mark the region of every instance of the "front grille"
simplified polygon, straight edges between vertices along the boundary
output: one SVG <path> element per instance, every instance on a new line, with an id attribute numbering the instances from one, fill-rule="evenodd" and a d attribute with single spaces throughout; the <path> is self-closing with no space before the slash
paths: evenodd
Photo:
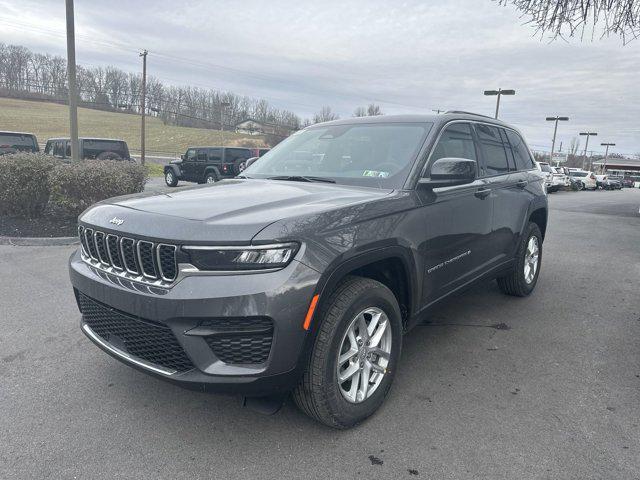
<path id="1" fill-rule="evenodd" d="M 177 277 L 178 271 L 176 258 L 177 250 L 176 245 L 156 244 L 152 242 L 111 234 L 84 227 L 79 225 L 78 232 L 81 241 L 82 251 L 86 260 L 93 265 L 111 272 L 123 275 L 125 271 L 129 274 L 149 279 L 155 282 L 173 282 Z"/>
<path id="2" fill-rule="evenodd" d="M 228 364 L 260 364 L 266 362 L 270 354 L 273 337 L 273 323 L 271 319 L 262 317 L 258 318 L 232 318 L 216 319 L 205 322 L 200 326 L 207 326 L 217 333 L 204 337 L 207 343 L 217 357 L 222 361 Z"/>
<path id="3" fill-rule="evenodd" d="M 179 372 L 185 372 L 195 368 L 171 330 L 167 326 L 134 317 L 109 307 L 90 298 L 78 292 L 78 302 L 84 321 L 96 335 L 111 345 L 149 363 Z"/>

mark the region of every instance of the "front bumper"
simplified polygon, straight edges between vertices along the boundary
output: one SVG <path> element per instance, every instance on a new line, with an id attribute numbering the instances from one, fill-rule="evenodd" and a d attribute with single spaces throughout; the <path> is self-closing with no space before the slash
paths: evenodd
<path id="1" fill-rule="evenodd" d="M 295 260 L 284 269 L 274 272 L 254 274 L 187 276 L 170 288 L 148 288 L 133 282 L 119 282 L 117 278 L 95 268 L 83 261 L 77 251 L 70 258 L 69 265 L 71 282 L 78 298 L 89 299 L 101 308 L 102 317 L 114 315 L 150 328 L 156 327 L 173 337 L 190 362 L 188 370 L 169 368 L 161 362 L 151 362 L 135 354 L 131 344 L 119 337 L 101 336 L 86 315 L 82 319 L 82 331 L 98 346 L 117 359 L 137 369 L 184 387 L 204 391 L 236 393 L 246 395 L 264 395 L 289 390 L 295 386 L 299 373 L 299 359 L 304 347 L 307 334 L 302 325 L 320 275 L 314 270 Z M 217 333 L 211 326 L 220 321 L 237 325 L 255 318 L 270 319 L 273 326 L 271 344 L 266 360 L 256 363 L 222 361 L 218 350 L 210 346 L 212 335 Z M 234 342 L 233 349 L 243 348 L 241 343 Z"/>

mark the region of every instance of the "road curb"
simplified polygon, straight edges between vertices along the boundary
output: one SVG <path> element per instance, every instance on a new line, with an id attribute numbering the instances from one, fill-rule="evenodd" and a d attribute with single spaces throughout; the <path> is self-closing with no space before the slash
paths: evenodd
<path id="1" fill-rule="evenodd" d="M 77 244 L 79 243 L 78 237 L 16 237 L 0 236 L 0 245 L 27 246 L 61 246 Z"/>

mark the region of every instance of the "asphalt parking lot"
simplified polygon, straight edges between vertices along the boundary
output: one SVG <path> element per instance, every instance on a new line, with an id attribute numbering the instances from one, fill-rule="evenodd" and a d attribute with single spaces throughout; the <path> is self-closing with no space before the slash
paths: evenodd
<path id="1" fill-rule="evenodd" d="M 538 288 L 530 298 L 515 299 L 502 296 L 494 282 L 478 286 L 438 308 L 427 325 L 420 326 L 405 338 L 402 360 L 391 395 L 379 413 L 363 425 L 346 432 L 333 431 L 311 421 L 288 403 L 277 415 L 266 417 L 241 407 L 234 398 L 195 393 L 161 382 L 123 365 L 97 349 L 79 330 L 79 316 L 67 277 L 66 262 L 73 247 L 0 247 L 0 316 L 0 478 L 170 478 L 333 479 L 352 478 L 629 479 L 640 477 L 640 189 L 619 191 L 561 192 L 550 195 L 551 213 Z"/>

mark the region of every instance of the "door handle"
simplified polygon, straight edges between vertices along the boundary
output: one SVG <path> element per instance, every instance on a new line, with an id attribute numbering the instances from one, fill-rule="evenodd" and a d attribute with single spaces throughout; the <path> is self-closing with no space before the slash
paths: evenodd
<path id="1" fill-rule="evenodd" d="M 478 190 L 473 194 L 478 198 L 479 198 L 483 199 L 490 195 L 491 191 L 491 189 L 489 188 L 482 188 Z"/>
<path id="2" fill-rule="evenodd" d="M 526 180 L 521 180 L 516 183 L 516 185 L 517 187 L 522 188 L 526 187 L 528 185 L 528 181 Z"/>

